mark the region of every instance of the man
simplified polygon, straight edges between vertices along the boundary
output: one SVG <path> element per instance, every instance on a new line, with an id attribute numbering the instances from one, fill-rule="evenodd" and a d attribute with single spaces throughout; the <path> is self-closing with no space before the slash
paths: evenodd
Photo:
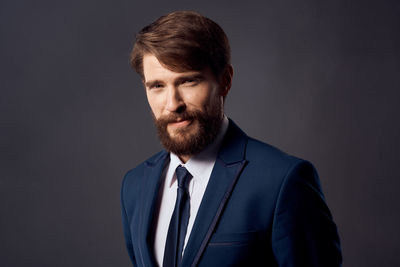
<path id="1" fill-rule="evenodd" d="M 330 212 L 325 203 L 316 172 L 310 163 L 288 155 L 273 147 L 249 137 L 224 115 L 224 101 L 231 87 L 233 71 L 230 62 L 230 50 L 228 40 L 222 29 L 214 22 L 194 12 L 181 11 L 167 14 L 143 29 L 137 36 L 131 56 L 132 65 L 142 78 L 161 142 L 166 150 L 155 155 L 126 174 L 121 188 L 122 218 L 127 249 L 134 266 L 331 266 L 341 266 L 341 255 L 338 234 Z"/>

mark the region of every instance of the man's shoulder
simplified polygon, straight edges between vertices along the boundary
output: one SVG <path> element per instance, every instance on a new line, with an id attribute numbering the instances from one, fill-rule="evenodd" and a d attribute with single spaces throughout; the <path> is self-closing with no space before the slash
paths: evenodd
<path id="1" fill-rule="evenodd" d="M 230 119 L 230 133 L 227 138 L 229 141 L 228 152 L 236 151 L 231 147 L 243 147 L 244 151 L 244 156 L 245 160 L 253 166 L 256 166 L 262 168 L 263 166 L 268 168 L 272 167 L 275 169 L 279 168 L 280 169 L 290 168 L 290 167 L 301 163 L 306 161 L 302 159 L 295 156 L 289 154 L 274 146 L 262 141 L 256 139 L 248 135 L 243 131 Z"/>
<path id="2" fill-rule="evenodd" d="M 302 184 L 306 183 L 314 185 L 317 188 L 319 188 L 319 180 L 317 172 L 315 168 L 311 162 L 289 154 L 271 145 L 253 138 L 248 137 L 245 156 L 247 163 L 243 173 L 243 181 L 248 181 L 249 184 L 255 184 L 260 189 L 268 187 L 270 192 L 279 192 L 282 185 L 289 184 Z"/>
<path id="3" fill-rule="evenodd" d="M 248 140 L 246 148 L 246 153 L 245 157 L 247 161 L 258 168 L 279 171 L 279 170 L 284 172 L 295 167 L 296 166 L 305 164 L 308 165 L 312 165 L 311 163 L 305 160 L 295 156 L 289 154 L 274 146 L 251 137 L 248 137 Z"/>
<path id="4" fill-rule="evenodd" d="M 260 157 L 264 159 L 280 161 L 296 161 L 301 160 L 301 159 L 287 153 L 276 147 L 272 145 L 254 138 L 248 136 L 248 140 L 246 150 L 246 157 L 255 157 L 260 158 Z"/>

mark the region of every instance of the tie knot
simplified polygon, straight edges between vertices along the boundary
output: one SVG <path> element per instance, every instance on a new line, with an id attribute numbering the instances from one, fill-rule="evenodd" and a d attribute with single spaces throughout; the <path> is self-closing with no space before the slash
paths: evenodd
<path id="1" fill-rule="evenodd" d="M 176 168 L 176 174 L 178 183 L 178 187 L 186 189 L 188 188 L 189 181 L 192 176 L 187 170 L 186 168 L 180 165 Z"/>

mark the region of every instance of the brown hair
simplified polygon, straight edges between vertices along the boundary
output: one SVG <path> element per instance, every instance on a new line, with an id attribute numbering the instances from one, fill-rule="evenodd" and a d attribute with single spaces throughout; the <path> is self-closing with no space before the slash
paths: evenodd
<path id="1" fill-rule="evenodd" d="M 189 11 L 176 11 L 161 17 L 154 22 L 144 28 L 137 34 L 135 43 L 130 58 L 130 63 L 137 73 L 143 78 L 143 56 L 148 53 L 153 55 L 168 69 L 179 72 L 186 71 L 201 70 L 209 66 L 217 79 L 230 64 L 230 48 L 228 38 L 220 26 L 213 21 L 195 12 Z"/>

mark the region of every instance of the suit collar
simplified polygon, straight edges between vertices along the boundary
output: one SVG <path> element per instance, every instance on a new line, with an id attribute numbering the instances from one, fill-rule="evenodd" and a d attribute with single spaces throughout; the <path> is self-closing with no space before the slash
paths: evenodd
<path id="1" fill-rule="evenodd" d="M 168 152 L 164 150 L 162 150 L 162 151 L 158 153 L 150 158 L 146 160 L 145 164 L 149 167 L 159 166 L 157 165 L 162 164 L 163 164 L 165 160 L 168 156 Z"/>
<path id="2" fill-rule="evenodd" d="M 229 118 L 229 125 L 228 130 L 224 138 L 221 148 L 219 152 L 218 157 L 220 159 L 227 165 L 233 164 L 244 160 L 245 156 L 245 150 L 247 143 L 248 136 Z"/>

